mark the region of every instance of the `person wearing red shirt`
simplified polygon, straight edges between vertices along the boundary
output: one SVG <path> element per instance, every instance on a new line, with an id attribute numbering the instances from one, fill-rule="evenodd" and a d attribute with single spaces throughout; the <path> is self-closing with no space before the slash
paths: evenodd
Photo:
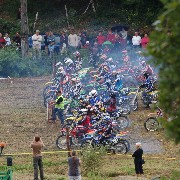
<path id="1" fill-rule="evenodd" d="M 141 40 L 141 44 L 142 48 L 146 48 L 146 47 L 150 40 L 149 39 L 149 38 L 147 34 L 144 34 L 144 36 Z"/>
<path id="2" fill-rule="evenodd" d="M 3 38 L 1 32 L 0 34 L 0 48 L 4 48 L 4 47 L 6 43 L 5 39 Z"/>
<path id="3" fill-rule="evenodd" d="M 114 35 L 110 29 L 108 32 L 107 39 L 105 40 L 109 41 L 114 44 L 116 39 L 115 37 L 115 33 Z"/>
<path id="4" fill-rule="evenodd" d="M 97 39 L 98 45 L 101 45 L 105 42 L 106 38 L 102 33 L 100 30 L 99 34 L 96 39 Z"/>

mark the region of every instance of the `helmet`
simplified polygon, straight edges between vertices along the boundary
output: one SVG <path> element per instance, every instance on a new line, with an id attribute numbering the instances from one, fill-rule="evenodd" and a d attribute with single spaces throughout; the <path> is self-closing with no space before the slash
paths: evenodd
<path id="1" fill-rule="evenodd" d="M 115 98 L 116 96 L 114 92 L 111 92 L 110 95 L 110 97 Z"/>
<path id="2" fill-rule="evenodd" d="M 88 41 L 86 41 L 86 44 L 90 44 L 90 42 Z"/>
<path id="3" fill-rule="evenodd" d="M 72 78 L 71 81 L 75 82 L 79 82 L 81 80 L 78 78 Z"/>
<path id="4" fill-rule="evenodd" d="M 80 52 L 78 51 L 77 51 L 72 54 L 76 57 L 80 56 Z"/>
<path id="5" fill-rule="evenodd" d="M 141 61 L 141 65 L 143 66 L 147 64 L 146 63 L 145 61 Z"/>
<path id="6" fill-rule="evenodd" d="M 59 72 L 60 70 L 60 72 L 64 70 L 64 69 L 61 65 L 58 69 Z"/>
<path id="7" fill-rule="evenodd" d="M 72 78 L 71 81 L 76 82 L 76 78 Z"/>
<path id="8" fill-rule="evenodd" d="M 149 74 L 150 73 L 146 72 L 142 75 L 147 79 L 149 76 Z"/>
<path id="9" fill-rule="evenodd" d="M 63 65 L 61 64 L 63 63 L 59 62 L 55 64 L 56 67 L 61 66 Z"/>
<path id="10" fill-rule="evenodd" d="M 108 62 L 112 62 L 113 60 L 113 58 L 108 58 L 107 60 Z"/>
<path id="11" fill-rule="evenodd" d="M 69 65 L 73 64 L 73 61 L 69 58 L 65 58 L 64 60 L 65 64 L 69 66 Z"/>
<path id="12" fill-rule="evenodd" d="M 108 59 L 107 58 L 106 54 L 104 54 L 99 58 L 104 60 Z"/>
<path id="13" fill-rule="evenodd" d="M 97 95 L 97 91 L 95 90 L 93 90 L 88 94 L 93 97 Z"/>
<path id="14" fill-rule="evenodd" d="M 123 50 L 122 53 L 127 53 L 128 51 L 127 50 Z"/>

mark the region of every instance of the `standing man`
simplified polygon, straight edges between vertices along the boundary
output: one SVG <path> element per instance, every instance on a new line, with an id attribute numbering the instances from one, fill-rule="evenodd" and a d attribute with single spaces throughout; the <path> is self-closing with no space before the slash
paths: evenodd
<path id="1" fill-rule="evenodd" d="M 127 32 L 123 27 L 121 32 L 120 30 L 120 34 L 122 35 L 121 38 L 122 36 L 121 40 L 121 43 L 122 49 L 125 49 L 127 42 Z"/>
<path id="2" fill-rule="evenodd" d="M 106 41 L 106 37 L 102 34 L 102 31 L 99 31 L 99 35 L 96 37 L 98 45 L 101 47 L 104 42 Z"/>
<path id="3" fill-rule="evenodd" d="M 0 35 L 0 48 L 4 48 L 6 43 L 5 39 L 3 38 L 1 32 Z"/>
<path id="4" fill-rule="evenodd" d="M 134 49 L 139 48 L 141 43 L 141 38 L 138 34 L 138 32 L 135 32 L 135 34 L 132 39 L 132 42 Z"/>
<path id="5" fill-rule="evenodd" d="M 42 160 L 42 156 L 41 152 L 43 147 L 44 147 L 44 144 L 41 139 L 40 136 L 35 136 L 31 144 L 30 145 L 30 146 L 33 150 L 33 158 L 34 174 L 34 180 L 38 180 L 38 168 L 39 166 L 40 174 L 40 179 L 43 180 L 44 180 L 43 164 Z"/>
<path id="6" fill-rule="evenodd" d="M 70 48 L 70 51 L 75 51 L 78 45 L 78 38 L 77 33 L 76 35 L 73 28 L 71 32 L 71 33 L 68 37 L 68 44 Z"/>
<path id="7" fill-rule="evenodd" d="M 19 49 L 21 48 L 21 38 L 18 32 L 16 32 L 15 36 L 13 38 L 13 44 L 14 42 Z"/>
<path id="8" fill-rule="evenodd" d="M 53 52 L 54 54 L 55 42 L 55 37 L 52 31 L 49 31 L 49 36 L 47 37 L 48 47 L 48 51 L 50 52 L 48 52 L 51 58 L 52 54 Z"/>
<path id="9" fill-rule="evenodd" d="M 34 57 L 37 58 L 39 58 L 40 60 L 41 56 L 41 48 L 42 36 L 38 33 L 41 31 L 37 30 L 36 29 L 36 34 L 35 34 L 32 36 L 33 46 Z"/>
<path id="10" fill-rule="evenodd" d="M 63 114 L 64 108 L 64 98 L 61 91 L 58 91 L 57 93 L 57 97 L 55 101 L 53 102 L 52 102 L 55 106 L 55 107 L 52 112 L 52 118 L 51 120 L 55 122 L 56 118 L 56 112 L 59 119 L 61 122 L 61 126 L 63 126 L 64 122 L 64 118 Z"/>

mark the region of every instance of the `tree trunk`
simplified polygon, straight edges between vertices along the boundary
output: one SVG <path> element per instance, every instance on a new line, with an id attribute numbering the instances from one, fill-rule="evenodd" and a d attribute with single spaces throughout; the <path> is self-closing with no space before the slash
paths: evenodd
<path id="1" fill-rule="evenodd" d="M 27 57 L 28 55 L 29 44 L 28 41 L 29 30 L 28 23 L 27 8 L 27 0 L 20 0 L 21 4 L 21 43 L 22 57 Z"/>

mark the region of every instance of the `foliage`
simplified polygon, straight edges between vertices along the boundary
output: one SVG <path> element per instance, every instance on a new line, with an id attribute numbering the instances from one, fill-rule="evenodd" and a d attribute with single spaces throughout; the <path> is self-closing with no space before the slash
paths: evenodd
<path id="1" fill-rule="evenodd" d="M 83 168 L 83 173 L 89 177 L 99 176 L 98 175 L 98 173 L 100 173 L 101 166 L 103 157 L 104 156 L 106 151 L 104 150 L 106 149 L 100 148 L 93 148 L 87 149 L 85 148 L 82 154 Z"/>
<path id="2" fill-rule="evenodd" d="M 10 76 L 11 77 L 18 77 L 37 76 L 50 74 L 51 68 L 51 64 L 50 60 L 45 58 L 41 61 L 37 60 L 32 60 L 32 57 L 30 56 L 25 59 L 21 58 L 20 53 L 13 48 L 9 47 L 2 49 L 0 49 L 0 75 L 4 77 Z"/>
<path id="3" fill-rule="evenodd" d="M 160 178 L 160 180 L 179 180 L 180 178 L 180 172 L 176 171 L 173 171 L 171 177 L 167 177 L 169 178 L 163 176 L 163 177 Z"/>
<path id="4" fill-rule="evenodd" d="M 160 89 L 160 104 L 164 109 L 167 114 L 175 120 L 170 121 L 172 122 L 167 123 L 167 128 L 171 137 L 175 138 L 176 142 L 180 142 L 180 84 L 180 63 L 179 59 L 180 55 L 180 23 L 178 18 L 180 15 L 180 1 L 174 1 L 176 0 L 168 1 L 164 1 L 166 10 L 159 18 L 155 23 L 155 30 L 151 36 L 151 43 L 149 47 L 149 52 L 154 58 L 154 64 L 159 67 Z"/>
<path id="5" fill-rule="evenodd" d="M 16 23 L 11 22 L 7 20 L 3 19 L 0 18 L 0 26 L 1 32 L 4 36 L 5 33 L 11 34 L 15 34 L 15 32 L 17 32 L 20 26 L 21 25 L 19 25 Z"/>
<path id="6" fill-rule="evenodd" d="M 50 29 L 55 32 L 59 32 L 63 28 L 67 27 L 67 23 L 66 14 L 64 6 L 67 5 L 67 9 L 69 18 L 69 22 L 71 27 L 80 28 L 88 27 L 89 28 L 108 28 L 115 24 L 124 23 L 129 24 L 133 30 L 138 29 L 147 25 L 151 25 L 153 21 L 157 18 L 157 16 L 162 10 L 162 3 L 158 0 L 148 1 L 150 0 L 130 0 L 126 1 L 120 0 L 94 0 L 96 11 L 94 14 L 91 5 L 85 14 L 83 14 L 89 4 L 89 0 L 76 1 L 64 0 L 56 0 L 52 1 L 44 0 L 38 0 L 34 6 L 34 0 L 28 0 L 28 15 L 30 28 L 30 32 L 32 33 L 32 29 L 35 18 L 36 13 L 39 12 L 38 20 L 35 27 L 45 32 Z M 4 4 L 3 8 L 8 14 L 14 22 L 17 10 L 20 6 L 19 0 L 14 0 L 13 2 L 10 0 L 4 0 Z"/>

